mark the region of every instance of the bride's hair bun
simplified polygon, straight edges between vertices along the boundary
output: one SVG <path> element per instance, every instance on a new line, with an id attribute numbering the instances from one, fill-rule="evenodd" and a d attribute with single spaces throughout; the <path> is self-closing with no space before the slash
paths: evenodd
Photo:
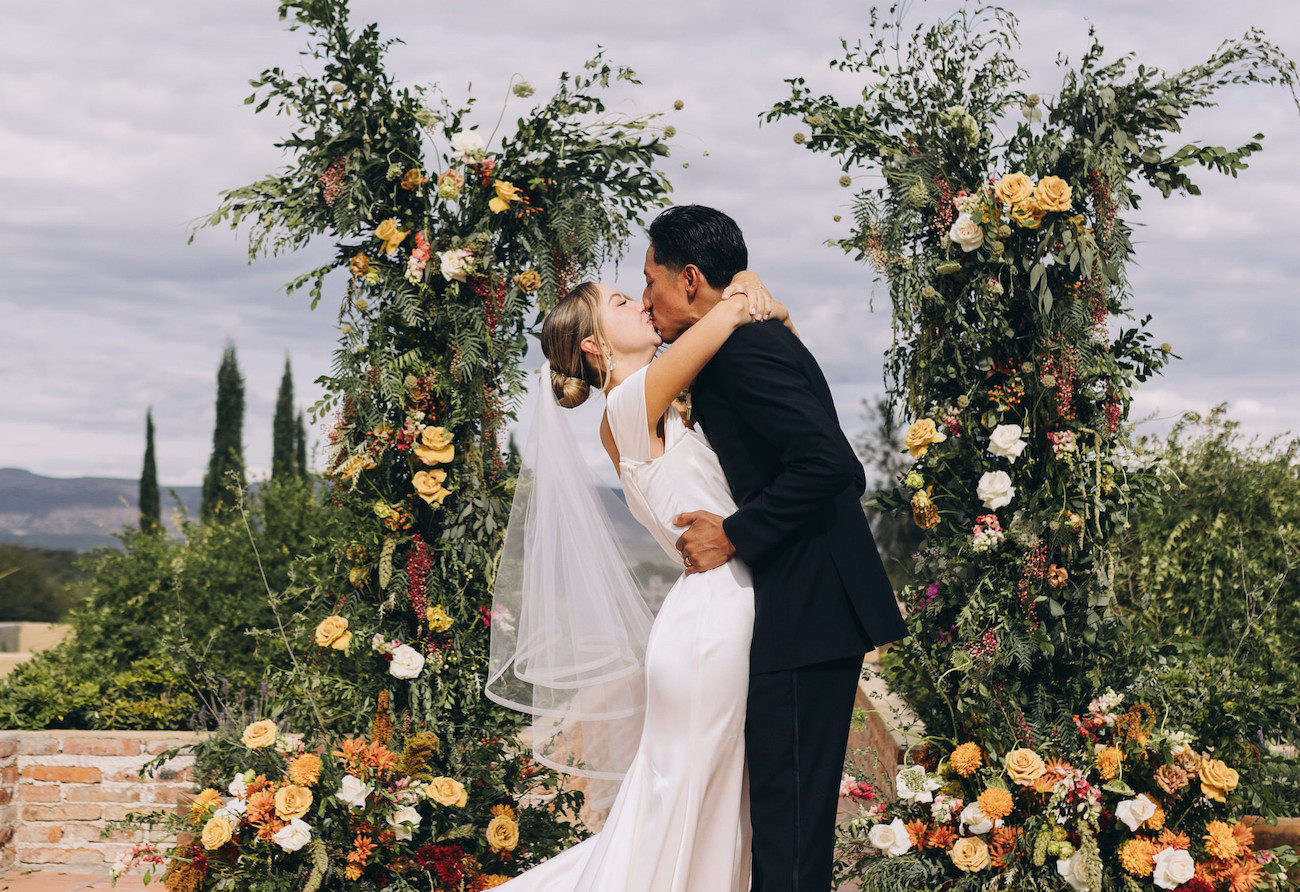
<path id="1" fill-rule="evenodd" d="M 579 378 L 574 377 L 552 368 L 550 372 L 553 391 L 557 404 L 564 408 L 574 408 L 585 402 L 590 395 L 591 387 L 587 382 Z"/>

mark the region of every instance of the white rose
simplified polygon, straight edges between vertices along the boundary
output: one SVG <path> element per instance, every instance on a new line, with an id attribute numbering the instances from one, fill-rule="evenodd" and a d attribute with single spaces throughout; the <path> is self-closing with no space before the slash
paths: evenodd
<path id="1" fill-rule="evenodd" d="M 399 808 L 387 819 L 389 824 L 393 829 L 398 840 L 406 840 L 411 838 L 414 827 L 419 825 L 422 817 L 414 807 L 407 805 Z"/>
<path id="2" fill-rule="evenodd" d="M 1135 831 L 1144 823 L 1154 815 L 1158 806 L 1144 794 L 1140 794 L 1137 798 L 1120 802 L 1115 809 L 1115 816 L 1129 827 L 1130 831 Z"/>
<path id="3" fill-rule="evenodd" d="M 871 828 L 868 836 L 871 845 L 890 857 L 895 857 L 903 854 L 911 848 L 911 841 L 905 825 L 900 818 L 896 818 L 889 824 L 877 824 Z"/>
<path id="4" fill-rule="evenodd" d="M 474 131 L 462 131 L 452 136 L 450 141 L 453 151 L 459 153 L 462 161 L 469 161 L 484 154 L 485 144 L 480 134 Z"/>
<path id="5" fill-rule="evenodd" d="M 978 225 L 970 215 L 964 213 L 959 215 L 950 228 L 949 237 L 952 241 L 960 245 L 963 251 L 968 253 L 977 249 L 983 244 L 985 237 L 983 229 Z"/>
<path id="6" fill-rule="evenodd" d="M 460 248 L 438 254 L 440 265 L 440 271 L 444 278 L 450 280 L 465 281 L 472 257 L 472 252 L 466 249 Z"/>
<path id="7" fill-rule="evenodd" d="M 340 789 L 336 796 L 353 808 L 363 808 L 367 797 L 374 790 L 371 785 L 362 783 L 360 779 L 352 775 L 345 775 L 341 782 Z"/>
<path id="8" fill-rule="evenodd" d="M 233 797 L 240 800 L 245 799 L 247 783 L 252 780 L 253 776 L 252 771 L 244 771 L 235 775 L 228 787 L 228 793 Z"/>
<path id="9" fill-rule="evenodd" d="M 311 840 L 311 826 L 302 820 L 295 818 L 278 831 L 272 837 L 272 841 L 276 843 L 286 852 L 294 852 L 299 850 Z"/>
<path id="10" fill-rule="evenodd" d="M 941 784 L 938 780 L 927 776 L 924 766 L 915 765 L 903 768 L 896 774 L 895 787 L 898 797 L 904 801 L 916 803 L 926 803 L 934 801 L 933 791 L 939 788 Z"/>
<path id="11" fill-rule="evenodd" d="M 396 678 L 407 680 L 416 678 L 423 669 L 425 662 L 425 657 L 413 648 L 404 644 L 392 650 L 392 660 L 389 667 L 389 673 Z"/>
<path id="12" fill-rule="evenodd" d="M 243 799 L 232 799 L 214 811 L 214 815 L 224 817 L 232 827 L 237 827 L 241 821 L 243 816 L 247 809 L 247 802 Z"/>
<path id="13" fill-rule="evenodd" d="M 1057 860 L 1056 868 L 1064 880 L 1077 892 L 1090 892 L 1087 884 L 1086 867 L 1082 851 L 1076 851 L 1070 858 Z"/>
<path id="14" fill-rule="evenodd" d="M 978 835 L 990 832 L 994 827 L 993 821 L 986 816 L 979 807 L 978 802 L 971 802 L 961 811 L 960 822 L 971 834 Z"/>
<path id="15" fill-rule="evenodd" d="M 1008 474 L 1001 470 L 984 473 L 978 483 L 977 494 L 987 509 L 993 510 L 1008 505 L 1011 501 L 1015 494 L 1015 489 Z"/>
<path id="16" fill-rule="evenodd" d="M 1171 890 L 1189 881 L 1195 874 L 1195 863 L 1188 851 L 1169 848 L 1159 852 L 1154 856 L 1155 866 L 1152 881 L 1161 888 Z"/>
<path id="17" fill-rule="evenodd" d="M 1020 425 L 1014 424 L 1001 424 L 996 427 L 991 435 L 988 450 L 992 454 L 1005 457 L 1013 464 L 1028 444 L 1022 438 L 1023 431 Z"/>

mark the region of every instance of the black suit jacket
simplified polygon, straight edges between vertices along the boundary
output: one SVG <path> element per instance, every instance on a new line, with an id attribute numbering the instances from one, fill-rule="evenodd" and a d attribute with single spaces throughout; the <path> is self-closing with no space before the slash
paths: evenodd
<path id="1" fill-rule="evenodd" d="M 751 673 L 776 671 L 861 654 L 907 634 L 859 499 L 866 486 L 863 468 L 839 426 L 829 388 L 816 361 L 800 340 L 782 325 L 772 322 L 745 325 L 733 334 L 697 378 L 692 390 L 693 411 L 718 456 L 739 509 L 723 521 L 723 528 L 754 576 L 756 610 L 751 659 Z"/>

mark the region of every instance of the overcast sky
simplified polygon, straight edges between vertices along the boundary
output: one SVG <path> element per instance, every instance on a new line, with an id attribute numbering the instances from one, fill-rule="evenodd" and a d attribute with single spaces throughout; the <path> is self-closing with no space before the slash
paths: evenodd
<path id="1" fill-rule="evenodd" d="M 336 335 L 330 297 L 312 314 L 305 295 L 284 296 L 281 284 L 312 265 L 310 255 L 246 263 L 244 234 L 205 229 L 187 246 L 194 223 L 217 206 L 218 193 L 279 169 L 284 160 L 272 144 L 290 130 L 286 119 L 250 113 L 247 81 L 268 66 L 296 69 L 305 38 L 278 22 L 274 0 L 52 0 L 9 10 L 0 34 L 0 463 L 52 476 L 138 476 L 146 408 L 155 410 L 160 481 L 166 486 L 201 482 L 211 444 L 215 373 L 225 341 L 234 340 L 247 384 L 246 458 L 255 475 L 269 466 L 271 417 L 283 362 L 291 357 L 300 404 L 314 402 Z M 881 356 L 889 340 L 888 298 L 873 289 L 870 271 L 823 244 L 848 230 L 832 220 L 850 201 L 832 162 L 793 145 L 794 124 L 758 125 L 758 114 L 787 93 L 783 78 L 804 75 L 815 89 L 852 99 L 855 84 L 827 68 L 843 39 L 866 35 L 867 3 L 669 0 L 638 5 L 569 0 L 472 5 L 357 2 L 352 16 L 406 42 L 391 54 L 391 68 L 403 84 L 437 84 L 455 99 L 473 82 L 479 124 L 490 131 L 512 74 L 524 75 L 544 97 L 561 70 L 577 68 L 598 44 L 645 81 L 619 107 L 635 114 L 686 105 L 666 118 L 678 131 L 668 168 L 677 202 L 710 204 L 732 213 L 747 234 L 752 265 L 792 308 L 800 329 L 829 376 L 848 432 L 862 428 L 860 402 L 882 392 Z M 1228 401 L 1248 432 L 1300 431 L 1296 365 L 1300 328 L 1295 210 L 1300 207 L 1300 117 L 1284 89 L 1255 87 L 1224 92 L 1221 106 L 1193 118 L 1185 136 L 1215 144 L 1237 144 L 1263 131 L 1265 150 L 1239 180 L 1198 172 L 1204 196 L 1149 200 L 1139 216 L 1135 308 L 1184 359 L 1139 392 L 1137 415 L 1154 415 L 1157 430 L 1180 412 Z M 1203 61 L 1223 39 L 1259 26 L 1294 59 L 1300 59 L 1300 4 L 1270 0 L 1146 0 L 1005 0 L 1019 17 L 1030 88 L 1050 96 L 1057 86 L 1056 53 L 1079 57 L 1091 22 L 1110 51 L 1135 51 L 1144 62 L 1174 70 Z M 639 295 L 644 237 L 636 237 L 615 282 Z M 914 4 L 913 20 L 949 12 L 953 0 Z M 507 121 L 530 105 L 513 99 Z"/>

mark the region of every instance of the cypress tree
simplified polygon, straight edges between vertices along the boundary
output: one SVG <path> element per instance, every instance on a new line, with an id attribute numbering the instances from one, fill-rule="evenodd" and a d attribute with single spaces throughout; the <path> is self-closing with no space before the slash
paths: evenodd
<path id="1" fill-rule="evenodd" d="M 244 381 L 238 367 L 234 344 L 229 342 L 224 351 L 217 378 L 216 417 L 213 439 L 213 448 L 207 473 L 204 479 L 200 515 L 203 520 L 210 520 L 220 509 L 234 507 L 236 494 L 231 491 L 229 473 L 235 473 L 240 487 L 246 486 L 242 445 L 242 430 L 245 406 Z"/>
<path id="2" fill-rule="evenodd" d="M 279 389 L 273 422 L 273 445 L 271 465 L 271 479 L 287 480 L 297 474 L 297 451 L 299 435 L 293 411 L 293 380 L 289 361 L 287 358 Z"/>
<path id="3" fill-rule="evenodd" d="M 300 411 L 297 420 L 297 427 L 295 437 L 296 451 L 295 449 L 296 469 L 299 477 L 304 479 L 308 476 L 307 461 L 307 433 L 304 413 Z"/>
<path id="4" fill-rule="evenodd" d="M 138 504 L 140 516 L 139 520 L 140 528 L 145 533 L 161 530 L 160 509 L 160 497 L 157 479 L 154 436 L 155 430 L 150 407 L 146 416 L 146 446 L 139 488 Z"/>

